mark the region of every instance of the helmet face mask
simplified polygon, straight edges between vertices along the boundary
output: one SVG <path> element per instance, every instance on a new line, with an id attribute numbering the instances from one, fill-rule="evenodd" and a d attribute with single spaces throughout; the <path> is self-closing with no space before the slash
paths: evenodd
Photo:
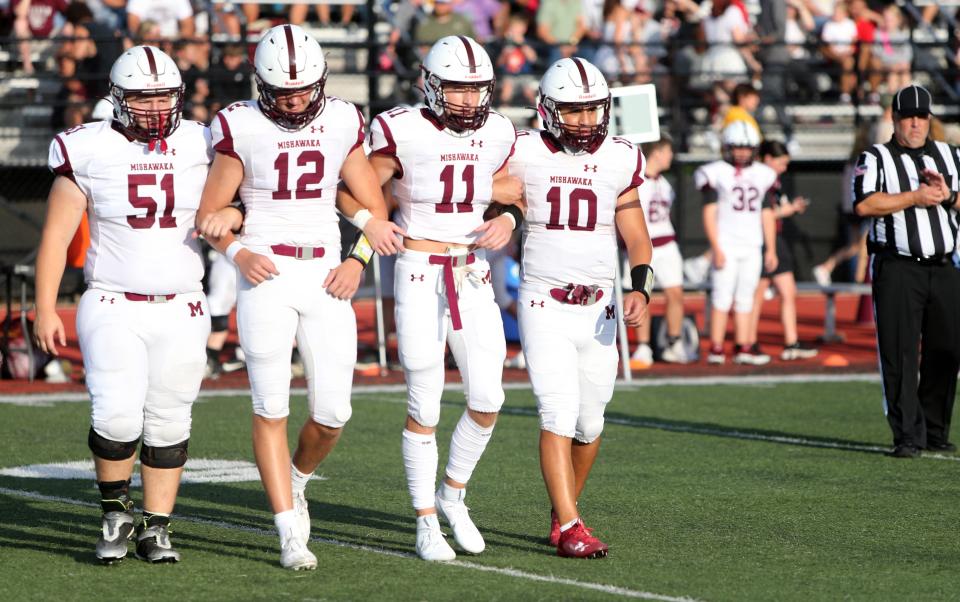
<path id="1" fill-rule="evenodd" d="M 611 97 L 605 80 L 601 72 L 589 62 L 576 57 L 559 60 L 549 67 L 540 84 L 538 111 L 546 131 L 570 154 L 591 153 L 597 150 L 607 137 L 611 110 Z M 568 115 L 581 113 L 579 119 L 570 120 Z M 583 119 L 591 113 L 595 114 L 595 119 Z"/>
<path id="2" fill-rule="evenodd" d="M 721 134 L 723 159 L 735 166 L 748 166 L 756 159 L 758 148 L 760 144 L 759 135 L 752 125 L 744 121 L 733 121 L 724 128 Z M 737 153 L 739 149 L 748 150 L 750 153 Z"/>
<path id="3" fill-rule="evenodd" d="M 258 103 L 264 115 L 283 129 L 294 131 L 301 129 L 316 118 L 322 111 L 325 106 L 325 99 L 324 88 L 327 74 L 325 70 L 322 78 L 318 81 L 305 87 L 292 89 L 271 86 L 262 80 L 258 74 L 255 79 L 259 95 Z M 309 100 L 304 109 L 297 112 L 285 110 L 281 106 L 280 99 L 286 96 L 296 95 L 304 92 L 310 92 Z"/>
<path id="4" fill-rule="evenodd" d="M 456 133 L 473 131 L 483 127 L 489 115 L 495 84 L 495 77 L 491 61 L 483 47 L 473 40 L 464 36 L 447 36 L 434 44 L 421 66 L 425 98 L 428 108 L 441 125 Z M 465 101 L 473 94 L 479 98 L 475 105 Z"/>
<path id="5" fill-rule="evenodd" d="M 549 120 L 543 116 L 548 114 L 550 125 L 547 130 L 566 149 L 574 154 L 594 152 L 603 142 L 608 134 L 611 100 L 609 96 L 603 99 L 584 103 L 560 103 L 549 97 L 541 98 L 541 117 L 546 125 Z M 585 111 L 594 112 L 597 116 L 593 123 L 569 123 L 563 118 L 566 113 L 577 113 Z"/>
<path id="6" fill-rule="evenodd" d="M 110 75 L 110 97 L 114 106 L 113 117 L 120 129 L 131 138 L 143 142 L 161 141 L 171 135 L 179 126 L 184 98 L 184 85 L 175 63 L 159 49 L 147 46 L 138 46 L 132 48 L 119 57 L 112 67 Z M 156 99 L 168 99 L 168 103 L 156 102 Z"/>
<path id="7" fill-rule="evenodd" d="M 286 24 L 274 27 L 265 33 L 258 44 L 255 54 L 255 79 L 259 95 L 258 103 L 263 114 L 280 128 L 293 131 L 301 129 L 314 120 L 324 110 L 326 98 L 324 91 L 328 71 L 326 62 L 318 42 L 298 26 Z M 306 95 L 305 103 L 289 102 L 290 96 Z"/>

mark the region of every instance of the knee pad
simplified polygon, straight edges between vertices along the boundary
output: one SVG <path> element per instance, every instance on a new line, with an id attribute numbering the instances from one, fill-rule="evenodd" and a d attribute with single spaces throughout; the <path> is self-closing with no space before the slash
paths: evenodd
<path id="1" fill-rule="evenodd" d="M 540 427 L 541 429 L 555 434 L 559 436 L 572 438 L 576 435 L 577 417 L 574 413 L 550 410 L 545 411 L 540 410 Z"/>
<path id="2" fill-rule="evenodd" d="M 220 332 L 227 331 L 229 326 L 229 316 L 226 315 L 222 316 L 211 316 L 211 332 Z"/>
<path id="3" fill-rule="evenodd" d="M 348 422 L 352 415 L 352 408 L 349 399 L 345 403 L 341 402 L 334 404 L 328 404 L 312 408 L 311 419 L 315 422 L 326 427 L 337 429 L 341 428 Z"/>
<path id="4" fill-rule="evenodd" d="M 601 435 L 604 425 L 604 418 L 601 413 L 600 415 L 581 415 L 577 421 L 575 439 L 580 442 L 590 444 Z"/>
<path id="5" fill-rule="evenodd" d="M 289 397 L 284 398 L 274 397 L 264 399 L 253 398 L 253 411 L 255 415 L 267 419 L 275 420 L 287 418 L 289 414 Z"/>
<path id="6" fill-rule="evenodd" d="M 733 308 L 736 313 L 749 313 L 753 312 L 754 294 L 755 289 L 751 291 L 749 296 L 738 291 L 733 301 Z"/>
<path id="7" fill-rule="evenodd" d="M 145 444 L 141 446 L 140 460 L 142 464 L 153 468 L 164 469 L 170 469 L 182 467 L 186 463 L 187 457 L 188 444 L 189 438 L 179 443 L 164 447 L 158 447 L 150 446 Z"/>
<path id="8" fill-rule="evenodd" d="M 92 453 L 97 457 L 106 460 L 116 461 L 128 459 L 134 455 L 139 441 L 139 437 L 130 442 L 121 442 L 113 441 L 102 436 L 91 426 L 88 436 L 88 446 Z"/>
<path id="9" fill-rule="evenodd" d="M 419 424 L 425 427 L 434 428 L 439 423 L 440 411 L 440 402 L 423 404 L 416 403 L 412 400 L 408 400 L 408 415 L 412 418 Z"/>

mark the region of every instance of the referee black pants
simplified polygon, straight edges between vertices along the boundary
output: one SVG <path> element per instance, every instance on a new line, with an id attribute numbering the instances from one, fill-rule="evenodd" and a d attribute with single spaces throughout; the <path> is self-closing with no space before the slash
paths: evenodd
<path id="1" fill-rule="evenodd" d="M 948 442 L 960 361 L 960 272 L 950 264 L 938 265 L 923 265 L 909 259 L 902 259 L 878 254 L 872 257 L 873 293 L 885 411 L 893 434 L 894 445 L 908 445 L 920 448 Z"/>

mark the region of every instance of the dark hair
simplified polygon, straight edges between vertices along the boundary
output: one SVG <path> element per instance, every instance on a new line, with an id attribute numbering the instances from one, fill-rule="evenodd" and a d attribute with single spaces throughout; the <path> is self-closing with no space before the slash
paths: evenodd
<path id="1" fill-rule="evenodd" d="M 671 136 L 665 132 L 661 132 L 661 137 L 657 140 L 641 144 L 641 149 L 644 155 L 648 155 L 664 147 L 672 147 L 673 141 Z"/>
<path id="2" fill-rule="evenodd" d="M 778 158 L 784 156 L 789 156 L 789 152 L 785 144 L 778 140 L 764 140 L 759 147 L 759 155 L 761 158 L 768 157 Z"/>
<path id="3" fill-rule="evenodd" d="M 85 22 L 92 21 L 94 17 L 92 12 L 85 2 L 79 1 L 74 1 L 69 4 L 64 12 L 65 20 L 73 25 L 77 25 Z"/>
<path id="4" fill-rule="evenodd" d="M 734 89 L 732 93 L 732 102 L 735 104 L 739 104 L 742 99 L 747 96 L 754 95 L 759 96 L 759 92 L 750 83 L 739 83 Z"/>

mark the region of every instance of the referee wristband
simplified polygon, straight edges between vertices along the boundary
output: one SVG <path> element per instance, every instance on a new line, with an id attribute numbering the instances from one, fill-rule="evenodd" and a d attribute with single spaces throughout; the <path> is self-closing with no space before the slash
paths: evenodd
<path id="1" fill-rule="evenodd" d="M 348 221 L 357 228 L 362 231 L 373 216 L 369 210 L 365 209 L 361 209 L 352 216 L 347 218 Z"/>
<path id="2" fill-rule="evenodd" d="M 652 267 L 647 264 L 636 265 L 631 270 L 632 291 L 639 292 L 645 296 L 648 303 L 651 297 L 651 293 L 654 281 L 654 273 Z"/>
<path id="3" fill-rule="evenodd" d="M 236 254 L 240 251 L 246 248 L 244 246 L 239 240 L 233 240 L 224 252 L 224 255 L 232 262 L 234 262 Z"/>

